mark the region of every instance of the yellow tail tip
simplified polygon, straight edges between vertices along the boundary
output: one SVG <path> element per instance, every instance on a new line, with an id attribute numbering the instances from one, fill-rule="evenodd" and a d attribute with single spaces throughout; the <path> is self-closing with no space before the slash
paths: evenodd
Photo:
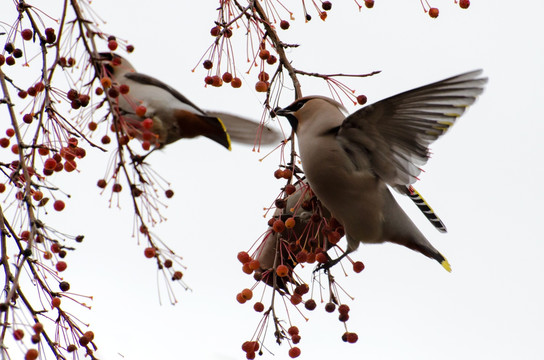
<path id="1" fill-rule="evenodd" d="M 228 148 L 226 148 L 230 151 L 232 150 L 231 145 L 231 141 L 230 136 L 226 128 L 226 127 L 223 122 L 218 116 L 217 119 L 219 122 L 222 128 L 225 133 L 228 144 Z"/>
<path id="2" fill-rule="evenodd" d="M 447 260 L 443 260 L 441 263 L 441 264 L 446 271 L 451 272 L 452 270 L 450 265 L 448 261 Z"/>

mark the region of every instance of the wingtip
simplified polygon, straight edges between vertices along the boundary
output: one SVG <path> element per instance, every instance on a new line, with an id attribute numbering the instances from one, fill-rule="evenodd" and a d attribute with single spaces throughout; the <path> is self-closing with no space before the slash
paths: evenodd
<path id="1" fill-rule="evenodd" d="M 451 273 L 452 270 L 450 265 L 448 261 L 445 258 L 441 263 L 442 267 L 447 271 Z"/>

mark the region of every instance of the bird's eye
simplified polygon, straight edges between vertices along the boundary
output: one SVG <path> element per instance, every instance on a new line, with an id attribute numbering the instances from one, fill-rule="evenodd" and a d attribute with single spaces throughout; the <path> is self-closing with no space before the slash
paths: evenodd
<path id="1" fill-rule="evenodd" d="M 307 100 L 308 99 L 303 99 L 305 100 L 300 100 L 294 103 L 287 108 L 287 110 L 292 111 L 290 112 L 295 112 L 299 110 L 306 104 Z"/>

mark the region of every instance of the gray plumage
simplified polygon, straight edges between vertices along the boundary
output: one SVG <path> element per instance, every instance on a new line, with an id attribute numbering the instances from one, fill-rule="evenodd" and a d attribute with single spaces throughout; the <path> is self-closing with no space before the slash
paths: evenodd
<path id="1" fill-rule="evenodd" d="M 476 70 L 408 91 L 367 106 L 346 117 L 343 113 L 344 107 L 332 99 L 319 96 L 304 97 L 276 113 L 288 118 L 297 135 L 303 169 L 314 192 L 321 201 L 344 226 L 347 235 L 348 253 L 357 249 L 360 243 L 382 243 L 387 241 L 403 245 L 438 261 L 450 272 L 448 261 L 434 248 L 397 203 L 389 190 L 388 186 L 406 195 L 413 194 L 411 186 L 416 180 L 429 156 L 428 146 L 445 132 L 465 110 L 482 92 L 487 79 L 480 77 L 482 70 Z"/>

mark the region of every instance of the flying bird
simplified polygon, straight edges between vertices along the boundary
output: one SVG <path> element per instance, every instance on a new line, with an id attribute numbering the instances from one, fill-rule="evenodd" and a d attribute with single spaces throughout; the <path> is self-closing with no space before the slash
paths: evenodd
<path id="1" fill-rule="evenodd" d="M 483 91 L 487 78 L 481 76 L 483 70 L 476 70 L 452 77 L 396 95 L 367 106 L 346 117 L 344 106 L 332 99 L 320 96 L 302 97 L 275 114 L 287 117 L 298 138 L 299 153 L 306 178 L 317 197 L 330 212 L 344 226 L 348 244 L 346 252 L 331 264 L 357 249 L 360 243 L 377 243 L 390 242 L 405 246 L 439 262 L 447 271 L 451 271 L 450 263 L 430 243 L 395 200 L 389 188 L 411 197 L 438 229 L 445 232 L 445 227 L 420 195 L 412 187 L 429 157 L 429 145 L 446 132 Z"/>
<path id="2" fill-rule="evenodd" d="M 193 138 L 199 136 L 204 136 L 216 142 L 226 148 L 231 150 L 231 141 L 247 144 L 255 144 L 259 132 L 259 141 L 261 145 L 277 143 L 280 137 L 278 133 L 258 123 L 236 115 L 214 111 L 204 111 L 182 94 L 167 84 L 151 76 L 137 72 L 131 63 L 124 58 L 114 53 L 105 52 L 99 54 L 101 62 L 100 75 L 109 77 L 121 88 L 124 84 L 124 88 L 116 98 L 116 103 L 119 116 L 136 131 L 133 135 L 140 138 L 145 131 L 143 121 L 148 118 L 152 119 L 151 133 L 155 134 L 158 147 L 162 147 L 183 138 Z M 142 105 L 146 111 L 143 115 L 137 110 Z"/>

